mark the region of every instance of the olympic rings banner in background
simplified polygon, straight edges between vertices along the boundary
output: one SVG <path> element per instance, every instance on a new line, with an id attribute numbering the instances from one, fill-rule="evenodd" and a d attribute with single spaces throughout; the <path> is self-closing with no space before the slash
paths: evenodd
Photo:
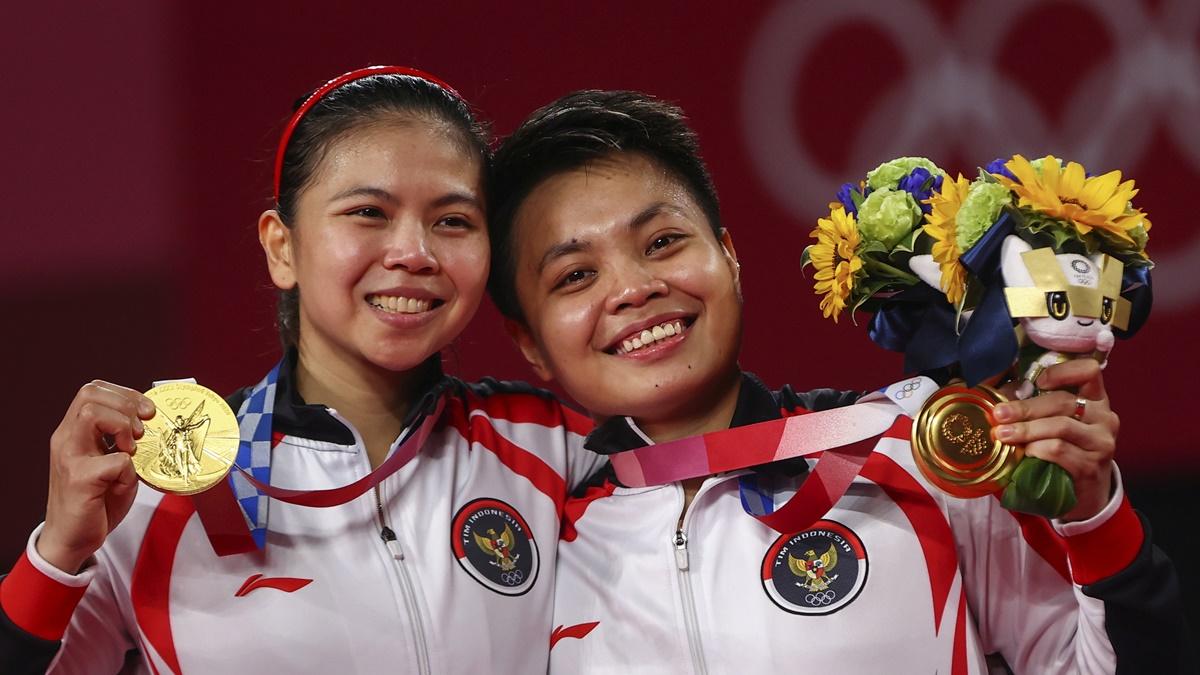
<path id="1" fill-rule="evenodd" d="M 1147 155 L 1154 132 L 1165 133 L 1192 173 L 1200 173 L 1200 6 L 1192 0 L 1170 0 L 1153 12 L 1135 1 L 1105 0 L 1078 4 L 1076 10 L 1097 21 L 1108 34 L 1121 37 L 1110 54 L 1094 57 L 1102 66 L 1063 90 L 1070 92 L 1058 119 L 1050 119 L 1039 104 L 1036 93 L 999 67 L 1001 42 L 1021 28 L 1020 21 L 1039 5 L 1039 0 L 976 1 L 965 3 L 957 17 L 947 24 L 919 0 L 845 0 L 835 3 L 783 2 L 766 13 L 748 50 L 742 89 L 742 130 L 761 181 L 774 198 L 801 221 L 811 220 L 852 173 L 829 171 L 805 147 L 795 123 L 794 101 L 805 94 L 790 87 L 809 60 L 821 60 L 809 47 L 828 32 L 847 23 L 864 24 L 881 32 L 913 67 L 897 75 L 895 85 L 845 141 L 845 154 L 853 166 L 872 167 L 884 158 L 915 154 L 939 158 L 957 150 L 970 159 L 1051 153 L 1105 170 L 1137 166 Z M 1200 299 L 1200 284 L 1195 273 L 1200 264 L 1200 233 L 1185 222 L 1164 225 L 1184 230 L 1182 246 L 1154 253 L 1159 266 L 1154 270 L 1156 311 L 1184 310 Z M 1070 55 L 1053 49 L 1048 56 L 1083 60 L 1094 58 L 1087 52 Z M 802 176 L 805 190 L 796 190 L 796 176 Z M 1043 47 L 1030 57 L 1047 55 Z"/>
<path id="2" fill-rule="evenodd" d="M 271 193 L 271 151 L 293 101 L 334 74 L 372 63 L 411 64 L 447 79 L 505 134 L 534 107 L 570 90 L 589 87 L 642 89 L 681 104 L 698 130 L 741 261 L 746 313 L 743 365 L 771 383 L 869 389 L 902 379 L 901 359 L 874 346 L 860 327 L 823 321 L 798 261 L 810 231 L 841 183 L 898 154 L 920 154 L 970 176 L 974 166 L 1009 153 L 1068 156 L 1096 171 L 1121 169 L 1142 188 L 1136 202 L 1151 215 L 1156 307 L 1139 339 L 1117 345 L 1104 378 L 1123 422 L 1118 457 L 1130 482 L 1153 487 L 1170 479 L 1200 481 L 1200 458 L 1189 414 L 1199 372 L 1194 344 L 1200 329 L 1200 198 L 1200 4 L 1192 0 L 890 0 L 705 3 L 619 1 L 533 7 L 510 3 L 356 3 L 351 9 L 332 2 L 172 3 L 137 0 L 115 6 L 79 6 L 69 14 L 31 2 L 16 5 L 2 28 L 10 105 L 0 107 L 5 124 L 6 245 L 0 248 L 0 295 L 5 321 L 6 410 L 19 424 L 7 430 L 4 551 L 12 559 L 45 505 L 45 444 L 81 384 L 98 377 L 145 389 L 152 380 L 190 376 L 222 393 L 251 383 L 278 358 L 270 288 L 254 227 Z M 464 376 L 532 377 L 499 327 L 495 311 L 488 307 L 445 357 L 448 371 Z"/>

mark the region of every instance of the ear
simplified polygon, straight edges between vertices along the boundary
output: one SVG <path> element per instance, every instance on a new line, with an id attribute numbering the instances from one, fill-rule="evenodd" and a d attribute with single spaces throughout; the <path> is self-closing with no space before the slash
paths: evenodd
<path id="1" fill-rule="evenodd" d="M 1001 269 L 1006 287 L 1015 288 L 1027 288 L 1036 286 L 1022 258 L 1023 253 L 1032 250 L 1031 246 L 1017 235 L 1008 235 L 1002 244 L 1001 257 Z"/>
<path id="2" fill-rule="evenodd" d="M 521 322 L 505 317 L 503 324 L 506 331 L 536 374 L 544 381 L 550 382 L 554 379 L 551 370 L 547 367 L 546 359 L 539 346 L 529 329 Z"/>
<path id="3" fill-rule="evenodd" d="M 282 290 L 288 290 L 296 286 L 296 276 L 294 268 L 293 243 L 294 232 L 284 224 L 277 211 L 272 209 L 263 212 L 258 221 L 258 231 L 260 243 L 266 255 L 269 273 L 274 284 Z"/>
<path id="4" fill-rule="evenodd" d="M 736 251 L 733 243 L 731 234 L 727 228 L 722 228 L 719 238 L 719 242 L 724 251 L 724 254 L 730 267 L 739 296 L 741 292 L 740 283 L 740 264 L 737 259 Z"/>

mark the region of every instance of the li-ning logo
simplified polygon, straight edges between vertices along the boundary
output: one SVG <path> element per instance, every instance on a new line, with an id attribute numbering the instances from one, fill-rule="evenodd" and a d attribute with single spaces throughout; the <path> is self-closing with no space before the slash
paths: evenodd
<path id="1" fill-rule="evenodd" d="M 514 596 L 526 593 L 535 583 L 539 568 L 539 554 L 533 534 L 525 520 L 510 504 L 494 499 L 476 499 L 461 507 L 452 521 L 451 542 L 452 550 L 460 566 L 473 578 L 488 589 L 504 595 Z"/>
<path id="2" fill-rule="evenodd" d="M 578 624 L 566 627 L 559 625 L 552 631 L 550 639 L 550 647 L 552 650 L 558 642 L 563 639 L 570 638 L 582 640 L 589 634 L 599 625 L 599 621 Z"/>
<path id="3" fill-rule="evenodd" d="M 308 579 L 285 577 L 265 577 L 260 573 L 249 576 L 235 593 L 234 597 L 243 597 L 256 590 L 266 588 L 278 590 L 287 593 L 293 593 L 312 583 L 313 579 Z"/>
<path id="4" fill-rule="evenodd" d="M 822 615 L 832 613 L 851 603 L 860 593 L 866 582 L 868 567 L 866 550 L 858 536 L 843 524 L 829 520 L 820 520 L 807 530 L 794 534 L 780 536 L 768 550 L 762 564 L 762 583 L 767 596 L 780 608 L 790 613 L 809 615 Z"/>

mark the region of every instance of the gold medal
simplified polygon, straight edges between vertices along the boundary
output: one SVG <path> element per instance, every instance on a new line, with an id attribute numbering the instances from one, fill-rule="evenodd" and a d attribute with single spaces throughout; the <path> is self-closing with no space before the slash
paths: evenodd
<path id="1" fill-rule="evenodd" d="M 986 386 L 971 388 L 958 384 L 941 388 L 924 403 L 912 426 L 912 446 L 915 460 L 923 475 L 933 484 L 951 495 L 968 498 L 982 496 L 1002 491 L 1008 483 L 1013 471 L 1023 455 L 1023 448 L 999 442 L 991 437 L 993 424 L 992 412 L 996 405 L 1007 400 L 998 391 Z"/>
<path id="2" fill-rule="evenodd" d="M 156 406 L 156 416 L 144 423 L 145 433 L 138 442 L 133 461 L 136 472 L 143 481 L 160 491 L 182 495 L 196 494 L 210 488 L 224 478 L 234 463 L 240 439 L 237 418 L 226 402 L 210 389 L 188 382 L 171 382 L 153 388 L 145 394 Z"/>

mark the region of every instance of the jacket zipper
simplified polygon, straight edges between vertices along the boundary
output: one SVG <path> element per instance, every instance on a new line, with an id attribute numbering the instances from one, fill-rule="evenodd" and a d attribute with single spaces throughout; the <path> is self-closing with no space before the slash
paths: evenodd
<path id="1" fill-rule="evenodd" d="M 380 537 L 393 561 L 399 576 L 403 603 L 412 629 L 414 646 L 417 656 L 417 672 L 428 675 L 432 672 L 429 660 L 428 647 L 411 576 L 404 562 L 405 558 L 402 548 L 395 533 L 387 524 L 380 487 L 376 485 L 373 489 L 376 503 L 377 518 L 380 529 Z M 326 408 L 330 415 L 338 420 L 350 430 L 355 440 L 357 447 L 361 448 L 365 457 L 366 448 L 365 443 L 356 428 L 333 408 Z"/>
<path id="2" fill-rule="evenodd" d="M 698 675 L 706 675 L 707 671 L 700 636 L 698 621 L 689 573 L 688 538 L 688 520 L 691 510 L 683 511 L 681 505 L 682 519 L 672 539 L 672 543 L 679 579 L 681 600 L 693 669 Z M 691 502 L 693 507 L 706 486 L 703 486 Z M 682 487 L 677 485 L 676 488 L 682 497 L 683 491 Z"/>
<path id="3" fill-rule="evenodd" d="M 392 558 L 399 573 L 404 604 L 408 613 L 418 660 L 417 667 L 418 672 L 425 674 L 431 673 L 428 651 L 423 626 L 419 612 L 413 583 L 406 565 L 403 550 L 394 532 L 387 524 L 379 485 L 376 485 L 373 489 L 376 500 L 377 514 L 380 527 L 380 536 Z"/>

